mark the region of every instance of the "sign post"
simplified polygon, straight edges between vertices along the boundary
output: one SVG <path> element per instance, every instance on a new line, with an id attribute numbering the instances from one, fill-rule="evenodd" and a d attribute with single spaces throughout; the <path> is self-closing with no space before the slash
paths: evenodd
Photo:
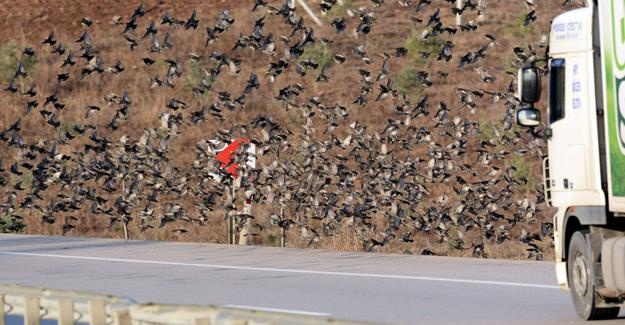
<path id="1" fill-rule="evenodd" d="M 280 227 L 281 231 L 281 247 L 285 248 L 286 246 L 286 231 L 285 227 Z M 281 202 L 280 213 L 280 221 L 283 222 L 284 220 L 284 211 L 285 209 L 284 204 L 285 203 Z"/>
<path id="2" fill-rule="evenodd" d="M 237 226 L 236 213 L 233 212 L 236 199 L 236 187 L 241 185 L 241 179 L 239 179 L 238 171 L 239 165 L 233 161 L 241 145 L 248 145 L 247 152 L 249 155 L 245 163 L 245 165 L 251 168 L 255 168 L 255 145 L 248 139 L 238 139 L 220 149 L 215 159 L 220 162 L 220 168 L 224 169 L 232 178 L 231 190 L 233 210 L 228 212 L 227 220 L 228 244 L 236 244 L 235 229 Z M 252 198 L 246 196 L 243 211 L 246 216 L 246 219 L 240 233 L 239 240 L 240 245 L 249 245 L 249 233 L 251 228 L 252 202 Z"/>

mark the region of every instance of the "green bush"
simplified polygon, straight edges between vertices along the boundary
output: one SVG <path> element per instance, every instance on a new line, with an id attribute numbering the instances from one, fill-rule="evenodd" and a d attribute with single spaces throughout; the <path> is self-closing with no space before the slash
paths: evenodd
<path id="1" fill-rule="evenodd" d="M 540 177 L 532 168 L 529 161 L 523 157 L 517 156 L 509 161 L 514 168 L 512 175 L 515 180 L 520 182 L 519 188 L 523 190 L 527 193 L 531 192 L 535 188 L 539 181 Z M 522 180 L 526 180 L 528 182 L 524 185 Z"/>
<path id="2" fill-rule="evenodd" d="M 300 59 L 305 60 L 313 60 L 319 64 L 320 70 L 324 66 L 330 67 L 334 62 L 333 55 L 331 51 L 325 45 L 321 44 L 317 44 L 317 45 L 306 47 L 304 52 Z"/>
<path id="3" fill-rule="evenodd" d="M 516 20 L 511 21 L 511 23 L 504 27 L 505 32 L 517 38 L 523 38 L 533 32 L 534 28 L 533 27 L 533 23 L 531 23 L 526 27 L 524 23 L 526 14 L 522 13 Z"/>
<path id="4" fill-rule="evenodd" d="M 184 87 L 186 91 L 191 91 L 199 87 L 201 80 L 203 79 L 207 80 L 208 86 L 212 85 L 215 79 L 210 79 L 203 74 L 201 63 L 195 60 L 190 59 L 185 62 L 184 83 Z M 206 92 L 202 94 L 197 92 L 196 95 L 201 104 L 208 104 L 208 95 L 210 92 L 210 90 L 206 90 Z"/>
<path id="5" fill-rule="evenodd" d="M 501 135 L 501 129 L 497 122 L 487 121 L 482 123 L 481 123 L 479 127 L 479 139 L 482 141 L 488 141 L 492 139 L 496 138 L 496 132 L 499 131 Z"/>
<path id="6" fill-rule="evenodd" d="M 518 72 L 520 66 L 519 62 L 516 58 L 516 54 L 512 53 L 506 57 L 505 62 L 505 68 L 506 66 L 505 72 L 512 75 L 516 75 Z"/>
<path id="7" fill-rule="evenodd" d="M 404 94 L 410 97 L 414 98 L 422 95 L 423 91 L 423 87 L 419 81 L 417 74 L 417 70 L 411 65 L 406 65 L 396 74 L 392 76 L 393 84 L 394 88 L 401 94 Z"/>
<path id="8" fill-rule="evenodd" d="M 15 175 L 11 175 L 10 182 L 11 186 L 14 186 L 20 182 L 21 182 L 21 187 L 25 189 L 27 191 L 31 190 L 32 186 L 34 182 L 34 176 L 29 172 L 19 176 Z"/>
<path id="9" fill-rule="evenodd" d="M 280 243 L 280 238 L 278 235 L 274 234 L 268 234 L 264 236 L 263 241 L 266 246 L 277 247 L 279 247 L 281 242 Z"/>
<path id="10" fill-rule="evenodd" d="M 200 81 L 203 77 L 199 61 L 188 59 L 185 64 L 185 90 L 190 91 L 194 88 L 198 86 Z"/>
<path id="11" fill-rule="evenodd" d="M 70 133 L 72 133 L 74 128 L 76 124 L 74 122 L 66 120 L 59 120 L 60 124 L 59 128 L 64 131 Z"/>
<path id="12" fill-rule="evenodd" d="M 339 18 L 344 17 L 347 15 L 347 11 L 353 6 L 353 1 L 351 0 L 345 0 L 341 2 L 343 3 L 337 3 L 331 10 L 324 14 L 324 19 L 328 22 L 332 22 L 334 18 Z"/>
<path id="13" fill-rule="evenodd" d="M 21 59 L 24 64 L 28 76 L 30 77 L 35 68 L 36 60 L 34 57 L 23 56 L 22 54 L 23 48 L 12 42 L 10 42 L 0 46 L 0 82 L 6 83 L 13 78 L 18 67 L 20 60 Z"/>
<path id="14" fill-rule="evenodd" d="M 16 215 L 8 215 L 0 219 L 0 233 L 14 233 L 19 234 L 24 232 L 26 226 L 23 222 L 22 218 Z"/>
<path id="15" fill-rule="evenodd" d="M 424 40 L 420 38 L 420 31 L 413 31 L 405 41 L 404 46 L 408 51 L 408 53 L 414 62 L 418 66 L 427 66 L 431 61 L 431 57 L 435 55 L 439 52 L 443 45 L 443 41 L 442 41 L 436 37 L 430 37 Z M 424 58 L 422 53 L 428 53 L 430 56 L 430 58 Z"/>

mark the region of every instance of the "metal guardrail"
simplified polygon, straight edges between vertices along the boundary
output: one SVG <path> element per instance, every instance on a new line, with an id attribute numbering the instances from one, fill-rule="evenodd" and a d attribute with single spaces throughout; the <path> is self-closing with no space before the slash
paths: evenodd
<path id="1" fill-rule="evenodd" d="M 56 320 L 59 325 L 74 324 L 78 322 L 96 325 L 155 325 L 160 324 L 189 325 L 208 325 L 217 324 L 230 325 L 261 324 L 265 325 L 276 324 L 327 324 L 356 325 L 365 323 L 338 320 L 325 316 L 304 315 L 279 312 L 228 307 L 154 304 L 138 304 L 131 299 L 119 297 L 63 290 L 58 290 L 12 285 L 6 285 L 0 284 L 0 325 L 8 325 L 7 320 L 11 316 L 21 317 L 25 325 L 39 324 L 43 320 Z"/>
<path id="2" fill-rule="evenodd" d="M 64 290 L 55 290 L 23 286 L 0 284 L 0 325 L 6 325 L 7 316 L 13 315 L 22 317 L 25 325 L 40 324 L 40 320 L 56 320 L 59 325 L 73 324 L 79 322 L 102 325 L 109 324 L 130 324 L 128 316 L 129 307 L 134 303 L 131 299 L 111 296 L 77 292 Z"/>

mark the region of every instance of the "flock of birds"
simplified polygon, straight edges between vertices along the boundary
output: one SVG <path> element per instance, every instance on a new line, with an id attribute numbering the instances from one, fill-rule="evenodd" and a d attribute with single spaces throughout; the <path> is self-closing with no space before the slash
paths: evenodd
<path id="1" fill-rule="evenodd" d="M 371 8 L 349 9 L 346 17 L 333 18 L 324 36 L 301 15 L 290 0 L 282 4 L 270 4 L 265 0 L 250 2 L 251 14 L 258 18 L 247 34 L 240 34 L 227 52 L 214 50 L 238 22 L 229 11 L 219 12 L 216 24 L 203 23 L 195 10 L 186 17 L 175 17 L 163 11 L 158 19 L 149 19 L 142 4 L 126 17 L 116 16 L 112 22 L 126 46 L 122 51 L 148 53 L 134 62 L 108 61 L 105 50 L 94 45 L 91 18 L 81 18 L 83 32 L 73 44 L 51 32 L 36 46 L 24 48 L 14 75 L 3 90 L 24 107 L 10 107 L 23 115 L 0 130 L 1 150 L 15 153 L 15 157 L 2 156 L 0 164 L 0 190 L 2 194 L 0 225 L 6 231 L 21 231 L 25 215 L 38 215 L 42 223 L 71 234 L 87 218 L 106 220 L 108 227 L 128 223 L 145 234 L 164 228 L 179 236 L 190 231 L 191 225 L 210 227 L 215 215 L 236 213 L 240 223 L 252 218 L 251 237 L 283 227 L 309 246 L 315 246 L 328 237 L 353 232 L 363 250 L 373 251 L 399 243 L 412 243 L 420 237 L 433 238 L 452 250 L 465 251 L 474 256 L 487 257 L 485 245 L 517 240 L 524 244 L 530 258 L 542 258 L 542 239 L 552 236 L 552 224 L 537 219 L 545 196 L 540 187 L 525 192 L 529 180 L 519 176 L 509 159 L 543 156 L 544 140 L 512 131 L 513 115 L 519 102 L 512 96 L 514 86 L 498 91 L 454 88 L 460 107 L 452 107 L 452 98 L 434 101 L 428 94 L 415 99 L 397 91 L 390 65 L 408 54 L 406 47 L 379 49 L 380 56 L 368 54 L 366 45 L 355 45 L 349 53 L 333 53 L 331 65 L 304 58 L 308 49 L 320 45 L 332 48 L 332 36 L 352 32 L 360 43 L 383 22 L 376 17 L 374 8 L 387 5 L 384 0 L 371 0 Z M 125 135 L 124 122 L 140 117 L 142 106 L 132 101 L 139 94 L 126 91 L 104 95 L 84 107 L 84 119 L 63 124 L 62 113 L 75 108 L 65 104 L 68 80 L 87 81 L 109 74 L 118 75 L 133 73 L 128 66 L 159 67 L 163 70 L 138 88 L 146 92 L 173 88 L 182 95 L 166 99 L 154 128 L 145 128 L 138 137 Z M 446 25 L 441 18 L 445 5 L 424 16 L 432 0 L 399 0 L 400 5 L 413 12 L 410 19 L 423 41 L 445 37 L 436 53 L 418 53 L 425 59 L 475 69 L 486 86 L 496 80 L 482 64 L 498 42 L 494 35 L 479 36 L 479 25 L 471 21 L 459 26 Z M 310 94 L 314 84 L 332 84 L 334 68 L 350 64 L 358 73 L 359 81 L 338 87 L 357 88 L 357 96 L 330 104 L 322 94 Z M 257 168 L 247 167 L 247 145 L 242 145 L 234 159 L 240 176 L 234 180 L 214 158 L 220 146 L 238 138 L 250 138 L 256 149 Z M 58 65 L 54 87 L 44 95 L 36 84 L 24 85 L 30 76 L 28 62 L 44 51 L 53 53 L 52 65 Z M 480 123 L 466 118 L 486 100 L 504 107 L 502 127 L 495 130 L 491 140 L 480 137 Z M 171 143 L 186 132 L 211 122 L 219 127 L 205 130 L 206 137 L 184 150 L 195 152 L 195 160 L 176 165 Z M 267 98 L 296 119 L 288 123 L 271 114 L 258 114 L 248 122 L 228 118 L 249 109 L 250 101 Z M 173 38 L 176 30 L 204 34 L 205 41 L 185 57 L 170 57 L 172 49 L 184 40 Z M 482 46 L 459 57 L 454 52 L 454 37 L 483 38 Z M 27 137 L 22 119 L 33 116 L 56 137 Z M 536 59 L 546 44 L 514 48 L 517 65 Z M 375 105 L 388 107 L 387 119 L 371 126 L 358 119 Z M 450 12 L 465 15 L 486 10 L 484 1 L 466 0 L 460 9 L 448 0 Z M 183 85 L 187 59 L 202 67 L 201 77 L 190 88 Z M 437 87 L 428 70 L 417 70 L 415 76 L 425 93 Z M 241 214 L 239 209 L 244 198 L 252 198 L 257 211 L 268 211 L 266 216 Z M 254 65 L 251 54 L 267 57 L 271 62 L 262 72 L 246 69 Z M 416 245 L 404 253 L 443 254 L 447 253 L 430 247 Z M 329 13 L 337 4 L 337 0 L 322 0 L 318 10 Z M 533 1 L 526 1 L 529 8 L 524 24 L 531 24 L 536 18 Z M 268 97 L 259 97 L 287 77 L 290 82 Z M 96 125 L 92 118 L 114 112 L 106 124 Z M 218 89 L 216 80 L 231 79 L 228 88 Z M 268 20 L 281 25 L 280 30 L 266 31 Z M 452 78 L 454 74 L 436 71 L 437 78 Z M 182 99 L 188 90 L 191 100 Z"/>

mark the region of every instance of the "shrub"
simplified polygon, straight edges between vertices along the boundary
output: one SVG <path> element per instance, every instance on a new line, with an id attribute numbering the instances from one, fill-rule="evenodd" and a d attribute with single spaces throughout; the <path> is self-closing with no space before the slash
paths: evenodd
<path id="1" fill-rule="evenodd" d="M 335 4 L 332 9 L 326 13 L 324 13 L 324 18 L 327 22 L 331 22 L 335 18 L 339 18 L 344 17 L 347 15 L 347 11 L 353 6 L 353 1 L 351 0 L 344 0 L 340 3 Z"/>
<path id="2" fill-rule="evenodd" d="M 10 42 L 0 46 L 0 82 L 6 83 L 13 78 L 18 67 L 21 58 L 26 70 L 29 77 L 34 70 L 36 62 L 35 57 L 22 56 L 22 48 L 15 43 Z"/>
<path id="3" fill-rule="evenodd" d="M 539 181 L 539 176 L 537 176 L 537 172 L 533 169 L 528 160 L 523 157 L 518 156 L 511 159 L 510 162 L 515 169 L 512 174 L 515 180 L 520 182 L 519 188 L 525 191 L 526 194 L 534 190 Z M 524 184 L 524 180 L 526 183 Z"/>
<path id="4" fill-rule="evenodd" d="M 414 31 L 409 36 L 404 43 L 404 47 L 408 50 L 408 54 L 410 55 L 414 62 L 418 66 L 426 66 L 431 60 L 424 58 L 422 54 L 427 53 L 431 56 L 437 54 L 443 46 L 443 42 L 436 37 L 430 37 L 426 39 L 421 39 L 419 31 Z"/>
<path id="5" fill-rule="evenodd" d="M 8 215 L 0 219 L 0 233 L 14 233 L 19 234 L 24 232 L 26 226 L 23 222 L 22 218 L 16 215 Z"/>
<path id="6" fill-rule="evenodd" d="M 199 61 L 188 59 L 185 64 L 185 91 L 191 91 L 195 87 L 197 87 L 199 83 L 202 78 L 202 73 Z"/>
<path id="7" fill-rule="evenodd" d="M 75 125 L 76 125 L 74 122 L 66 120 L 59 120 L 60 124 L 59 128 L 64 131 L 70 133 L 72 133 Z"/>
<path id="8" fill-rule="evenodd" d="M 204 79 L 210 87 L 214 82 L 215 80 L 211 78 L 205 77 L 202 68 L 201 63 L 195 60 L 190 59 L 185 62 L 184 82 L 184 86 L 185 90 L 190 92 L 199 87 L 201 81 Z M 194 92 L 198 100 L 202 104 L 208 104 L 208 95 L 210 92 L 210 88 L 203 93 Z"/>
<path id="9" fill-rule="evenodd" d="M 31 190 L 34 180 L 34 176 L 30 173 L 23 173 L 25 174 L 19 176 L 15 175 L 11 175 L 10 182 L 11 186 L 14 186 L 20 182 L 21 182 L 21 187 L 25 189 L 27 191 Z"/>
<path id="10" fill-rule="evenodd" d="M 524 23 L 525 21 L 525 13 L 522 13 L 516 20 L 512 20 L 508 25 L 503 28 L 509 34 L 516 38 L 523 38 L 533 32 L 533 24 L 530 24 L 526 27 Z"/>
<path id="11" fill-rule="evenodd" d="M 499 127 L 497 122 L 487 121 L 482 123 L 481 123 L 479 127 L 479 139 L 482 141 L 488 141 L 491 139 L 496 138 L 496 133 L 498 130 L 501 134 L 501 128 Z M 480 120 L 484 120 L 484 117 L 483 119 Z"/>
<path id="12" fill-rule="evenodd" d="M 421 85 L 417 76 L 417 72 L 413 65 L 406 65 L 396 74 L 392 76 L 393 84 L 394 88 L 400 93 L 408 96 L 414 98 L 422 95 L 423 91 L 423 86 Z"/>
<path id="13" fill-rule="evenodd" d="M 331 51 L 325 45 L 321 44 L 316 45 L 307 47 L 301 57 L 302 60 L 313 60 L 319 64 L 320 70 L 324 66 L 330 67 L 334 62 L 333 55 Z"/>

